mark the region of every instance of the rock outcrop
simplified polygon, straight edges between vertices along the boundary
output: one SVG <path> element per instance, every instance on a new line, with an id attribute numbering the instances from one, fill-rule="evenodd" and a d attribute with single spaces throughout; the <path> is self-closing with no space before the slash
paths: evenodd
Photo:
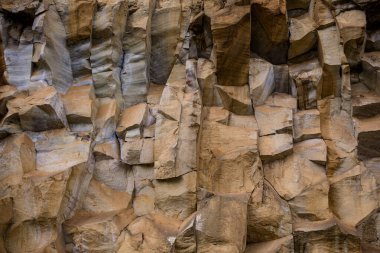
<path id="1" fill-rule="evenodd" d="M 377 0 L 56 0 L 0 0 L 0 253 L 52 253 L 75 252 L 113 253 L 360 253 L 380 252 L 380 4 Z"/>

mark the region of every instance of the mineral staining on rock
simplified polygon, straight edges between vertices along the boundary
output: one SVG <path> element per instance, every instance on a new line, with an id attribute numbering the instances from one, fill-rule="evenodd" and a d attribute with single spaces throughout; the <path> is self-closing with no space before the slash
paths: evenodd
<path id="1" fill-rule="evenodd" d="M 0 253 L 73 252 L 122 253 L 300 253 L 380 252 L 380 5 L 378 0 L 326 1 L 322 0 L 67 0 L 1 0 L 0 9 Z"/>

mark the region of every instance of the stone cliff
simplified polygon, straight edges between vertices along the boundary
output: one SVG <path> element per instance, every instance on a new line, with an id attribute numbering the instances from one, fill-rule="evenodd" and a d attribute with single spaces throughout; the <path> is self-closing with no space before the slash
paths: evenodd
<path id="1" fill-rule="evenodd" d="M 368 253 L 380 252 L 380 0 L 0 0 L 0 253 L 53 253 L 76 252 L 111 253 Z"/>

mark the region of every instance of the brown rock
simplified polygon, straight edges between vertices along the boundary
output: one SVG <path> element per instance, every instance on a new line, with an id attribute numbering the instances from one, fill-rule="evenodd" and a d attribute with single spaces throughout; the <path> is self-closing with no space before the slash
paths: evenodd
<path id="1" fill-rule="evenodd" d="M 288 108 L 272 106 L 264 105 L 260 106 L 255 106 L 255 116 L 258 124 L 259 130 L 259 135 L 262 136 L 274 134 L 279 133 L 277 134 L 284 133 L 293 133 L 293 126 L 292 128 L 293 121 L 293 116 L 292 109 Z"/>
<path id="2" fill-rule="evenodd" d="M 127 5 L 124 0 L 116 0 L 112 1 L 106 0 L 97 0 L 97 5 L 95 14 L 92 25 L 93 26 L 91 36 L 92 42 L 90 55 L 91 68 L 95 91 L 97 97 L 113 97 L 121 95 L 120 74 L 121 68 L 120 63 L 122 59 L 123 50 L 122 47 L 122 38 L 126 27 Z"/>
<path id="3" fill-rule="evenodd" d="M 121 158 L 124 163 L 132 165 L 141 164 L 149 164 L 154 163 L 153 152 L 154 148 L 153 143 L 153 138 L 141 138 L 137 137 L 135 138 L 128 138 L 124 141 L 120 140 Z"/>
<path id="4" fill-rule="evenodd" d="M 288 53 L 288 58 L 290 59 L 300 55 L 307 52 L 312 49 L 315 45 L 317 40 L 316 28 L 317 26 L 313 20 L 308 13 L 304 14 L 304 15 L 296 17 L 290 19 L 290 25 L 289 27 L 290 37 L 289 39 L 290 45 Z"/>
<path id="5" fill-rule="evenodd" d="M 331 210 L 343 223 L 349 226 L 354 227 L 365 218 L 378 208 L 379 204 L 376 181 L 375 178 L 370 171 L 361 165 L 357 165 L 357 166 L 346 172 L 331 178 L 331 186 L 329 194 L 329 198 L 331 203 Z"/>
<path id="6" fill-rule="evenodd" d="M 378 115 L 373 117 L 364 119 L 357 119 L 355 120 L 357 140 L 358 142 L 358 155 L 360 159 L 370 158 L 374 157 L 378 157 L 380 153 L 379 144 L 378 146 L 380 135 L 380 115 Z"/>
<path id="7" fill-rule="evenodd" d="M 303 141 L 295 144 L 293 148 L 294 153 L 298 154 L 303 157 L 309 160 L 319 164 L 324 165 L 326 164 L 327 156 L 327 148 L 325 142 L 321 139 L 308 139 L 310 140 Z"/>
<path id="8" fill-rule="evenodd" d="M 155 191 L 155 206 L 158 210 L 163 212 L 167 216 L 183 220 L 190 216 L 194 212 L 196 208 L 196 181 L 197 177 L 196 172 L 191 172 L 180 177 L 166 180 L 156 180 L 153 182 Z"/>
<path id="9" fill-rule="evenodd" d="M 304 191 L 313 186 L 317 186 L 323 182 L 327 181 L 326 175 L 323 167 L 316 164 L 295 154 L 289 156 L 284 159 L 275 161 L 264 166 L 264 173 L 265 177 L 271 184 L 276 190 L 280 196 L 287 200 L 290 200 L 302 193 Z"/>
<path id="10" fill-rule="evenodd" d="M 352 235 L 347 233 L 343 230 L 333 221 L 329 221 L 331 220 L 303 229 L 297 230 L 294 234 L 294 251 L 296 252 L 300 251 L 305 252 L 317 252 L 322 250 L 329 253 L 337 253 L 346 250 L 349 252 L 353 252 L 357 253 L 361 252 L 360 247 L 360 242 L 358 238 Z"/>
<path id="11" fill-rule="evenodd" d="M 213 112 L 217 110 L 209 110 L 208 119 L 203 122 L 202 135 L 200 143 L 200 150 L 198 178 L 199 186 L 213 192 L 226 193 L 239 193 L 246 192 L 250 194 L 262 177 L 261 170 L 261 164 L 257 150 L 257 129 L 250 127 L 228 126 L 218 122 L 218 119 Z"/>
<path id="12" fill-rule="evenodd" d="M 278 253 L 276 252 L 287 253 L 294 252 L 294 246 L 293 237 L 291 235 L 278 239 L 270 241 L 252 244 L 248 244 L 245 253 Z"/>
<path id="13" fill-rule="evenodd" d="M 352 98 L 353 116 L 360 118 L 365 118 L 372 117 L 378 114 L 380 114 L 380 96 L 374 92 L 369 90 L 368 88 L 361 83 L 359 83 L 352 86 Z"/>
<path id="14" fill-rule="evenodd" d="M 265 162 L 269 162 L 275 160 L 285 157 L 293 152 L 293 140 L 291 135 L 289 134 L 273 134 L 275 135 L 271 135 L 263 136 L 259 137 L 258 147 L 259 147 L 260 158 Z"/>
<path id="15" fill-rule="evenodd" d="M 124 138 L 125 136 L 129 137 L 133 137 L 135 135 L 140 136 L 142 135 L 142 131 L 148 112 L 148 107 L 146 103 L 140 103 L 140 104 L 129 107 L 125 109 L 122 113 L 117 127 L 116 132 L 119 138 Z M 135 134 L 136 130 L 138 132 Z"/>
<path id="16" fill-rule="evenodd" d="M 250 39 L 250 6 L 238 6 L 230 5 L 211 14 L 211 27 L 213 39 L 216 49 L 218 84 L 224 86 L 239 86 L 246 85 L 248 81 L 250 47 L 249 43 Z M 235 34 L 232 38 L 228 37 L 231 33 Z"/>
<path id="17" fill-rule="evenodd" d="M 289 76 L 290 74 L 292 84 L 296 87 L 297 93 L 298 107 L 301 109 L 311 109 L 317 107 L 317 100 L 321 97 L 322 87 L 322 69 L 317 59 L 311 60 L 296 64 L 291 64 L 289 67 Z"/>
<path id="18" fill-rule="evenodd" d="M 380 52 L 371 52 L 369 53 L 365 53 L 361 56 L 363 72 L 360 74 L 360 78 L 365 85 L 370 89 L 375 91 L 378 94 L 380 94 L 380 77 L 379 79 L 380 71 L 380 63 L 379 65 Z"/>
<path id="19" fill-rule="evenodd" d="M 116 100 L 114 99 L 107 98 L 104 98 L 100 99 L 98 108 L 95 120 L 95 123 L 97 135 L 96 140 L 104 139 L 102 138 L 107 139 L 112 137 L 115 131 L 119 116 L 119 112 L 120 110 Z"/>
<path id="20" fill-rule="evenodd" d="M 6 234 L 5 246 L 7 251 L 12 253 L 21 252 L 33 252 L 43 251 L 48 248 L 49 244 L 53 243 L 57 237 L 57 233 L 56 228 L 53 224 L 45 221 L 41 222 L 33 221 L 27 221 L 12 229 Z"/>
<path id="21" fill-rule="evenodd" d="M 308 110 L 300 111 L 294 114 L 293 121 L 294 119 L 293 132 L 293 137 L 296 143 L 297 142 L 304 140 L 316 138 L 321 137 L 320 120 L 320 114 L 318 110 L 314 109 L 312 110 Z"/>
<path id="22" fill-rule="evenodd" d="M 253 106 L 261 105 L 274 90 L 275 89 L 274 70 L 273 65 L 263 59 L 259 58 L 251 58 L 250 61 L 249 84 L 250 94 L 252 101 Z"/>
<path id="23" fill-rule="evenodd" d="M 248 205 L 248 209 L 247 213 L 248 217 L 247 224 L 247 243 L 255 243 L 269 241 L 290 235 L 292 232 L 292 219 L 288 203 L 280 197 L 272 186 L 266 181 L 264 181 L 263 187 L 255 190 L 252 194 Z"/>
<path id="24" fill-rule="evenodd" d="M 318 44 L 319 60 L 321 63 L 323 71 L 322 80 L 322 89 L 321 94 L 322 98 L 332 95 L 339 96 L 340 89 L 341 85 L 341 79 L 339 73 L 340 67 L 342 60 L 343 51 L 340 44 L 340 40 L 337 27 L 335 26 L 331 26 L 323 29 L 318 30 Z"/>
<path id="25" fill-rule="evenodd" d="M 243 86 L 216 86 L 222 101 L 222 103 L 225 109 L 232 111 L 234 113 L 242 115 L 248 115 L 253 113 L 253 110 L 251 101 L 249 97 L 249 89 L 247 85 Z"/>
<path id="26" fill-rule="evenodd" d="M 72 167 L 86 162 L 89 158 L 90 146 L 90 141 L 85 137 L 78 136 L 77 134 L 71 133 L 64 130 L 54 130 L 50 131 L 31 134 L 31 138 L 35 143 L 35 147 L 37 154 L 36 159 L 37 172 L 43 174 L 55 174 L 66 170 Z"/>
<path id="27" fill-rule="evenodd" d="M 287 51 L 289 46 L 288 37 L 288 30 L 286 6 L 286 2 L 282 1 L 254 0 L 252 3 L 252 21 L 251 30 L 252 36 L 251 45 L 251 49 L 260 56 L 273 64 L 282 64 L 287 62 Z"/>
<path id="28" fill-rule="evenodd" d="M 355 66 L 360 64 L 360 55 L 364 46 L 364 39 L 366 23 L 366 19 L 365 12 L 360 10 L 350 10 L 341 13 L 336 16 L 336 20 L 339 31 L 340 36 L 342 39 L 344 47 L 344 52 L 348 59 L 350 66 Z M 351 21 L 355 20 L 355 22 Z"/>
<path id="29" fill-rule="evenodd" d="M 239 253 L 244 251 L 246 238 L 247 214 L 247 204 L 248 198 L 246 194 L 216 195 L 209 193 L 204 193 L 205 196 L 198 202 L 198 210 L 196 218 L 196 235 L 198 244 L 197 248 L 197 252 L 204 252 Z M 212 243 L 216 241 L 220 242 L 218 244 Z M 220 206 L 224 206 L 224 208 L 220 208 Z M 238 219 L 234 218 L 236 217 L 241 217 Z M 218 218 L 223 216 L 223 219 Z"/>
<path id="30" fill-rule="evenodd" d="M 24 133 L 20 134 L 14 135 L 7 138 L 3 140 L 0 144 L 0 162 L 0 189 L 5 190 L 7 187 L 14 186 L 21 184 L 24 173 L 25 174 L 32 172 L 36 170 L 36 152 L 33 141 Z"/>
<path id="31" fill-rule="evenodd" d="M 68 91 L 63 97 L 63 102 L 67 119 L 71 129 L 75 131 L 77 129 L 81 129 L 81 125 L 90 125 L 90 130 L 92 129 L 92 125 L 95 120 L 96 112 L 95 97 L 93 89 L 91 86 L 72 86 Z"/>
<path id="32" fill-rule="evenodd" d="M 146 101 L 146 97 L 149 86 L 150 78 L 149 74 L 150 62 L 150 54 L 155 52 L 151 52 L 151 38 L 150 33 L 151 25 L 151 21 L 154 9 L 154 5 L 156 1 L 144 1 L 140 0 L 134 2 L 133 10 L 128 17 L 126 28 L 126 33 L 123 37 L 123 41 L 124 59 L 121 74 L 121 80 L 122 94 L 126 105 L 129 106 Z"/>
<path id="33" fill-rule="evenodd" d="M 35 132 L 67 127 L 68 126 L 63 104 L 55 88 L 49 86 L 38 89 L 29 96 L 24 98 L 17 98 L 8 102 L 8 114 L 4 117 L 8 117 L 16 111 L 19 116 L 21 128 L 26 131 L 35 131 Z"/>

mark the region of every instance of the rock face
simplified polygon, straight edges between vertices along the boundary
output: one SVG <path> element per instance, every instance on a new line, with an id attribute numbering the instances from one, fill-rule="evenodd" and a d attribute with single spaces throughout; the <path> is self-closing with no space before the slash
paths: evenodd
<path id="1" fill-rule="evenodd" d="M 0 0 L 0 253 L 84 252 L 105 253 L 368 253 L 380 252 L 380 8 L 378 0 L 169 0 Z"/>

